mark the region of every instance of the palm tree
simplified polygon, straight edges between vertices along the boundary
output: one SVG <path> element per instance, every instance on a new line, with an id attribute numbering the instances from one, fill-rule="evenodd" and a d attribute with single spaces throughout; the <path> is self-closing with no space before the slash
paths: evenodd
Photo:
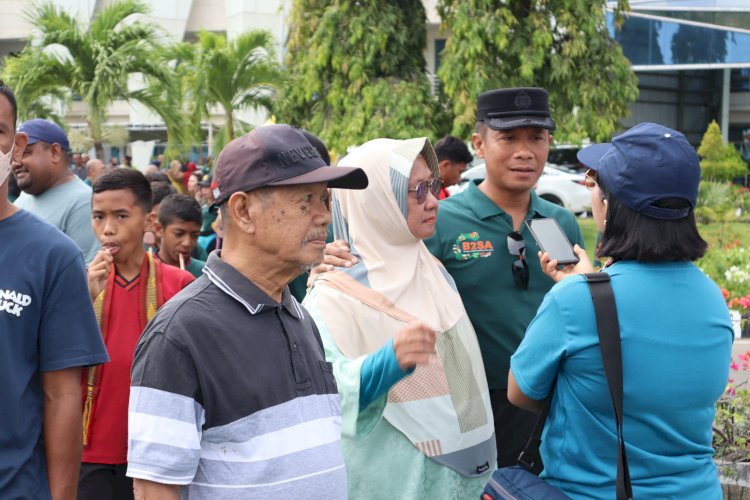
<path id="1" fill-rule="evenodd" d="M 251 30 L 228 42 L 224 35 L 203 31 L 199 33 L 198 42 L 194 44 L 183 43 L 176 47 L 177 71 L 183 78 L 184 90 L 192 100 L 191 112 L 193 125 L 199 127 L 202 119 L 210 117 L 210 107 L 217 105 L 223 109 L 224 117 L 223 136 L 221 142 L 225 144 L 235 137 L 237 125 L 236 111 L 250 108 L 272 110 L 277 90 L 284 79 L 284 74 L 275 58 L 273 40 L 269 32 L 261 30 Z"/>
<path id="2" fill-rule="evenodd" d="M 47 67 L 50 63 L 50 56 L 43 52 L 34 52 L 27 46 L 22 52 L 20 57 L 9 56 L 5 58 L 5 66 L 3 70 L 3 77 L 14 90 L 16 97 L 19 123 L 32 118 L 45 118 L 62 125 L 62 116 L 60 116 L 60 109 L 65 108 L 70 101 L 70 92 L 50 73 L 37 73 L 36 69 L 40 67 Z"/>
<path id="3" fill-rule="evenodd" d="M 79 96 L 87 106 L 87 121 L 97 155 L 103 157 L 104 124 L 109 104 L 118 99 L 138 99 L 138 94 L 128 89 L 128 77 L 132 74 L 141 73 L 159 78 L 168 78 L 168 70 L 152 56 L 153 50 L 159 44 L 160 36 L 155 26 L 142 21 L 129 19 L 133 15 L 147 13 L 147 6 L 139 0 L 117 0 L 98 12 L 88 25 L 84 25 L 61 8 L 52 3 L 36 4 L 27 16 L 40 35 L 31 41 L 15 61 L 6 66 L 6 77 L 21 100 L 33 101 L 36 96 L 54 94 L 64 87 L 74 96 Z M 169 114 L 169 108 L 162 111 Z"/>
<path id="4" fill-rule="evenodd" d="M 167 134 L 167 144 L 163 155 L 168 159 L 176 159 L 184 157 L 192 144 L 201 142 L 200 125 L 196 127 L 189 125 L 190 119 L 186 102 L 186 96 L 182 88 L 182 81 L 184 77 L 176 66 L 175 46 L 157 48 L 155 56 L 163 66 L 172 69 L 168 73 L 159 77 L 145 76 L 143 88 L 131 90 L 131 96 L 160 116 L 164 121 Z"/>

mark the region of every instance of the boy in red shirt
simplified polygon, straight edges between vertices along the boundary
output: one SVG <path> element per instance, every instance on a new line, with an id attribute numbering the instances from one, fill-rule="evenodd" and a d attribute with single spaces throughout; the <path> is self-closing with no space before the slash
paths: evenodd
<path id="1" fill-rule="evenodd" d="M 142 243 L 152 202 L 152 195 L 149 181 L 137 170 L 117 169 L 101 176 L 93 186 L 92 207 L 92 226 L 102 248 L 92 262 L 88 270 L 89 290 L 102 334 L 111 361 L 106 365 L 84 371 L 82 383 L 84 403 L 84 446 L 78 496 L 79 500 L 133 499 L 132 480 L 125 475 L 127 458 L 127 423 L 130 371 L 136 344 L 147 323 L 159 307 L 194 279 L 189 273 L 161 263 L 145 251 Z"/>

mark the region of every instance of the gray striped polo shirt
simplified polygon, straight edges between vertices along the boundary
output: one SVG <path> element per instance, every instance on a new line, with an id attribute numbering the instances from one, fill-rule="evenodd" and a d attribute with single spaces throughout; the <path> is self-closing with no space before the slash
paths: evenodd
<path id="1" fill-rule="evenodd" d="M 129 408 L 128 476 L 161 483 L 180 485 L 181 498 L 200 499 L 300 498 L 345 499 L 347 494 L 346 476 L 340 445 L 340 404 L 331 365 L 326 362 L 318 330 L 309 315 L 286 289 L 280 305 L 214 253 L 209 256 L 203 275 L 163 306 L 139 340 L 134 357 Z"/>

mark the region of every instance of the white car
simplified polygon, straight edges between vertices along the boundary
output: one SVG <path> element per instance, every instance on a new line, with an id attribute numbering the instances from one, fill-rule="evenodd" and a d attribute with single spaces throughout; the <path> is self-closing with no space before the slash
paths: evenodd
<path id="1" fill-rule="evenodd" d="M 544 172 L 540 177 L 535 187 L 538 196 L 546 200 L 566 208 L 577 214 L 584 214 L 591 211 L 591 199 L 589 190 L 584 186 L 584 175 L 565 172 L 552 167 L 548 164 L 544 168 Z M 461 175 L 462 181 L 457 185 L 448 188 L 451 195 L 461 192 L 468 186 L 468 182 L 485 180 L 486 174 L 486 167 L 483 162 L 467 170 Z"/>

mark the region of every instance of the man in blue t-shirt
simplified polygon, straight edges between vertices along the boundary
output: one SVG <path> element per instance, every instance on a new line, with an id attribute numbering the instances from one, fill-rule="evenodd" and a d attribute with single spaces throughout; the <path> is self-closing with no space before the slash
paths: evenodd
<path id="1" fill-rule="evenodd" d="M 0 343 L 0 400 L 4 401 L 0 414 L 0 498 L 75 499 L 82 447 L 82 426 L 81 367 L 101 364 L 108 360 L 89 297 L 83 257 L 79 248 L 59 230 L 31 214 L 12 205 L 7 198 L 11 159 L 17 160 L 27 143 L 26 134 L 15 133 L 16 111 L 15 99 L 10 89 L 0 82 L 0 242 Z"/>

